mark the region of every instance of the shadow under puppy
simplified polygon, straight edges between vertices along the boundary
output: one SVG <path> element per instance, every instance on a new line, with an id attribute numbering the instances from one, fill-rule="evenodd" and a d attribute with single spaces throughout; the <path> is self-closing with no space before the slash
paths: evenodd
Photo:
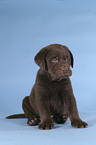
<path id="1" fill-rule="evenodd" d="M 54 126 L 53 122 L 59 123 L 60 124 L 65 123 L 68 117 L 70 118 L 71 124 L 74 127 L 79 128 L 83 128 L 87 127 L 88 124 L 80 119 L 77 108 L 76 103 L 75 97 L 74 97 L 72 88 L 71 83 L 69 78 L 72 74 L 72 70 L 71 72 L 70 66 L 73 67 L 73 56 L 69 49 L 65 46 L 58 44 L 52 44 L 45 47 L 39 51 L 39 52 L 35 57 L 35 61 L 38 66 L 40 66 L 40 68 L 37 74 L 36 80 L 31 92 L 30 96 L 25 97 L 22 104 L 23 108 L 25 114 L 20 114 L 8 116 L 7 118 L 23 118 L 27 116 L 28 120 L 27 124 L 31 126 L 39 124 L 39 129 L 50 129 L 54 128 Z"/>

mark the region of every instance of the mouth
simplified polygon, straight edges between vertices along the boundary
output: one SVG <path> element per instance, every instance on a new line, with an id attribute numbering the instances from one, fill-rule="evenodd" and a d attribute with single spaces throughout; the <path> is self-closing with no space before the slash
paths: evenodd
<path id="1" fill-rule="evenodd" d="M 66 75 L 62 77 L 67 78 L 70 76 Z"/>
<path id="2" fill-rule="evenodd" d="M 57 80 L 55 81 L 60 81 L 60 80 L 69 78 L 69 76 L 68 75 L 65 75 L 57 77 L 52 77 L 52 80 L 54 81 Z"/>
<path id="3" fill-rule="evenodd" d="M 56 73 L 55 71 L 54 76 L 51 72 L 50 74 L 53 81 L 56 81 L 54 80 L 59 81 L 60 80 L 69 78 L 72 74 L 72 73 L 71 69 L 69 72 L 64 74 L 65 73 Z"/>

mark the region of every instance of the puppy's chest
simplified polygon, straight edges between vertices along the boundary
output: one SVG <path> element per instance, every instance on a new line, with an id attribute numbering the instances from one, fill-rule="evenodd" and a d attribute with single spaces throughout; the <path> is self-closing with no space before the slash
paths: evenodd
<path id="1" fill-rule="evenodd" d="M 62 111 L 64 106 L 64 99 L 62 95 L 56 90 L 54 90 L 53 94 L 52 92 L 49 98 L 49 103 L 51 112 L 58 112 L 58 113 Z"/>

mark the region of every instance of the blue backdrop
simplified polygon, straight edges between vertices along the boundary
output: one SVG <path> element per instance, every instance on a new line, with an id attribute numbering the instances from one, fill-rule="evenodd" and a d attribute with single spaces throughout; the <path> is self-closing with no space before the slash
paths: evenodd
<path id="1" fill-rule="evenodd" d="M 65 145 L 80 145 L 96 145 L 96 112 L 96 92 L 96 0 L 31 0 L 0 0 L 0 133 L 0 145 L 23 145 L 33 145 Z M 71 79 L 75 97 L 77 101 L 78 109 L 82 117 L 89 125 L 87 129 L 77 129 L 72 128 L 69 121 L 64 125 L 55 125 L 55 129 L 48 131 L 40 131 L 37 127 L 29 127 L 26 125 L 27 119 L 17 120 L 8 120 L 3 118 L 7 115 L 17 113 L 22 113 L 22 101 L 25 96 L 30 94 L 31 89 L 35 81 L 37 71 L 39 67 L 34 63 L 34 57 L 39 50 L 43 47 L 54 43 L 59 43 L 68 46 L 73 54 L 74 58 L 74 68 L 72 69 L 73 73 Z"/>

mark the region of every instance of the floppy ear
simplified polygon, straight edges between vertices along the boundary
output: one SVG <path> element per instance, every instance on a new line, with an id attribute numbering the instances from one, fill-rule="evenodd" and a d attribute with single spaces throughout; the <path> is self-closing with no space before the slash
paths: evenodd
<path id="1" fill-rule="evenodd" d="M 64 48 L 68 50 L 66 51 L 70 51 L 69 52 L 71 59 L 71 66 L 73 69 L 74 60 L 73 55 L 69 49 L 68 49 L 69 48 L 63 45 Z"/>
<path id="2" fill-rule="evenodd" d="M 74 62 L 73 55 L 70 50 L 69 51 L 71 58 L 71 65 L 73 69 L 73 67 Z"/>
<path id="3" fill-rule="evenodd" d="M 47 66 L 46 56 L 48 51 L 46 47 L 42 49 L 37 53 L 37 54 L 34 59 L 35 63 L 39 66 L 41 67 L 39 68 L 42 68 L 46 70 L 48 69 Z"/>

